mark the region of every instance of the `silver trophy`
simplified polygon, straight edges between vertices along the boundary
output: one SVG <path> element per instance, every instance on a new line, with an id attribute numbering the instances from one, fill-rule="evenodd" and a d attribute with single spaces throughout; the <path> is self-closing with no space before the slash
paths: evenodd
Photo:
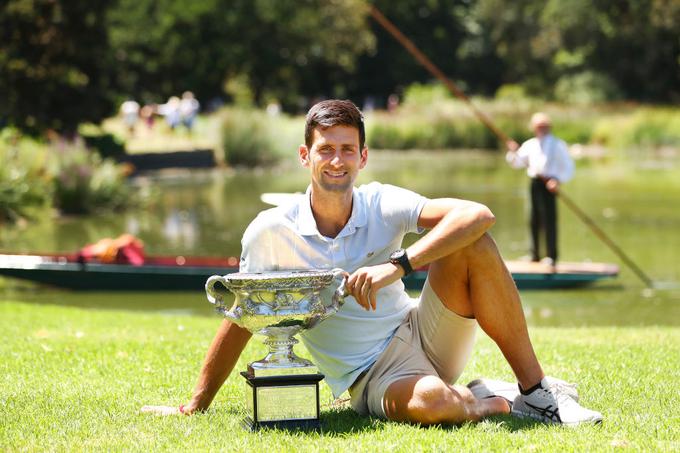
<path id="1" fill-rule="evenodd" d="M 250 415 L 245 421 L 251 430 L 267 426 L 289 428 L 315 428 L 319 426 L 319 408 L 318 383 L 323 377 L 313 363 L 296 355 L 292 347 L 299 342 L 293 336 L 301 331 L 312 328 L 325 319 L 338 311 L 344 302 L 345 292 L 345 274 L 340 268 L 329 271 L 299 271 L 259 273 L 235 273 L 222 276 L 211 276 L 207 281 L 205 287 L 208 299 L 226 318 L 255 334 L 264 335 L 270 352 L 263 359 L 250 363 L 246 372 L 242 372 L 254 394 L 248 402 Z M 235 302 L 229 306 L 224 302 L 228 290 L 235 294 Z"/>

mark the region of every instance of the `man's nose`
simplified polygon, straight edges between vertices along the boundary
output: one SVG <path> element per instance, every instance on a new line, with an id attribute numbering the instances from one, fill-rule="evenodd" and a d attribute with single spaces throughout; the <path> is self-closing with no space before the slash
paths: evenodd
<path id="1" fill-rule="evenodd" d="M 331 165 L 337 166 L 337 165 L 341 164 L 342 161 L 340 152 L 336 152 L 330 161 Z"/>

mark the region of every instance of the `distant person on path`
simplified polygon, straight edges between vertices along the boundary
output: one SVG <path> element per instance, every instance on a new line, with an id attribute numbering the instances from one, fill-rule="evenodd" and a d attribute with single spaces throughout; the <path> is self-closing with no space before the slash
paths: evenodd
<path id="1" fill-rule="evenodd" d="M 346 288 L 351 294 L 337 313 L 299 336 L 336 397 L 349 390 L 352 408 L 359 414 L 424 425 L 476 421 L 491 415 L 511 412 L 517 416 L 570 425 L 601 422 L 602 414 L 581 407 L 574 387 L 561 380 L 545 376 L 530 340 L 518 291 L 489 232 L 495 220 L 488 208 L 475 202 L 450 198 L 430 199 L 404 188 L 373 182 L 355 188 L 355 180 L 368 161 L 363 115 L 351 101 L 329 100 L 314 105 L 306 116 L 305 143 L 298 147 L 298 162 L 311 173 L 306 195 L 290 203 L 261 212 L 246 229 L 242 239 L 240 272 L 343 268 L 349 272 Z M 162 414 L 189 414 L 207 409 L 236 364 L 251 336 L 250 332 L 224 319 L 207 353 L 192 399 L 180 407 L 146 406 L 141 411 Z M 467 386 L 455 385 L 472 352 L 477 324 L 496 342 L 520 383 L 476 379 Z M 408 296 L 401 278 L 424 265 L 429 265 L 428 276 L 419 299 Z M 406 249 L 401 248 L 406 233 L 420 233 L 430 231 Z"/>
<path id="2" fill-rule="evenodd" d="M 179 110 L 182 124 L 186 127 L 188 132 L 191 133 L 195 119 L 199 111 L 200 107 L 199 101 L 195 99 L 194 95 L 191 91 L 187 91 L 183 93 L 182 98 L 179 105 Z"/>
<path id="3" fill-rule="evenodd" d="M 396 113 L 397 110 L 399 106 L 399 99 L 398 95 L 394 94 L 390 94 L 388 97 L 387 102 L 387 109 L 389 113 Z"/>
<path id="4" fill-rule="evenodd" d="M 569 154 L 566 143 L 551 133 L 551 119 L 546 113 L 538 112 L 533 115 L 529 123 L 536 137 L 527 140 L 520 146 L 514 141 L 509 141 L 507 145 L 509 150 L 505 158 L 513 168 L 527 168 L 527 175 L 531 178 L 530 185 L 531 208 L 530 217 L 531 245 L 531 260 L 537 262 L 541 259 L 539 244 L 540 231 L 545 231 L 546 245 L 546 258 L 542 261 L 549 265 L 553 270 L 558 258 L 557 239 L 557 218 L 556 195 L 561 184 L 572 178 L 574 170 L 574 164 Z"/>
<path id="5" fill-rule="evenodd" d="M 152 130 L 154 125 L 154 115 L 157 109 L 156 105 L 151 105 L 147 104 L 142 107 L 140 111 L 140 116 L 142 120 L 146 125 L 148 130 Z"/>
<path id="6" fill-rule="evenodd" d="M 130 135 L 134 135 L 135 131 L 135 127 L 139 117 L 140 106 L 135 100 L 129 99 L 122 103 L 120 110 L 123 117 L 123 121 Z"/>
<path id="7" fill-rule="evenodd" d="M 158 113 L 164 116 L 167 124 L 173 132 L 179 124 L 181 120 L 180 107 L 180 100 L 178 96 L 173 96 L 168 99 L 167 103 L 158 106 Z"/>

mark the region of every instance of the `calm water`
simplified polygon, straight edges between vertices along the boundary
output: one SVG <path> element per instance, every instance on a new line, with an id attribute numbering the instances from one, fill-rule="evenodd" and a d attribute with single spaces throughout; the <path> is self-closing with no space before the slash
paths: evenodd
<path id="1" fill-rule="evenodd" d="M 676 157 L 648 155 L 626 156 L 623 164 L 605 161 L 578 162 L 576 178 L 564 187 L 568 194 L 653 280 L 667 289 L 648 291 L 632 272 L 562 204 L 559 221 L 561 259 L 571 261 L 597 261 L 618 263 L 622 271 L 619 278 L 587 289 L 563 291 L 528 291 L 522 293 L 529 322 L 535 325 L 680 325 L 680 159 Z M 241 233 L 256 213 L 267 207 L 258 199 L 262 192 L 292 192 L 305 190 L 308 174 L 291 161 L 274 170 L 244 171 L 179 172 L 138 179 L 134 183 L 142 193 L 150 194 L 153 201 L 149 206 L 122 214 L 94 216 L 87 218 L 45 218 L 26 227 L 0 229 L 0 249 L 6 252 L 75 251 L 85 243 L 130 232 L 144 240 L 147 254 L 218 255 L 239 255 Z M 497 222 L 492 231 L 504 256 L 509 259 L 526 254 L 528 239 L 526 222 L 527 182 L 522 172 L 507 169 L 501 155 L 476 152 L 416 152 L 398 153 L 375 151 L 370 155 L 368 167 L 360 175 L 359 183 L 377 180 L 407 187 L 430 197 L 450 196 L 475 200 L 488 205 L 496 214 Z M 167 313 L 186 312 L 211 316 L 213 312 L 202 293 L 129 294 L 75 293 L 0 280 L 0 298 L 91 307 L 121 308 L 132 310 L 162 310 Z"/>

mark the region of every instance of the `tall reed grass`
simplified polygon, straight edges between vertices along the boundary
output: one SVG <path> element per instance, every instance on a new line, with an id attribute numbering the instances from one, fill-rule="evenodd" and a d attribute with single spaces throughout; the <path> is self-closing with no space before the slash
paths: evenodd
<path id="1" fill-rule="evenodd" d="M 642 147 L 680 146 L 680 108 L 659 107 L 622 103 L 591 105 L 574 105 L 551 103 L 528 97 L 514 91 L 509 95 L 504 91 L 495 99 L 473 98 L 472 103 L 506 134 L 519 142 L 531 137 L 528 121 L 535 111 L 545 111 L 552 116 L 554 133 L 569 143 L 596 144 L 618 149 Z M 502 148 L 497 138 L 473 113 L 470 107 L 463 102 L 453 98 L 439 85 L 415 85 L 407 90 L 402 104 L 393 112 L 375 112 L 369 115 L 367 137 L 371 147 L 393 149 Z"/>
<path id="2" fill-rule="evenodd" d="M 617 113 L 599 119 L 594 126 L 591 141 L 607 146 L 617 148 L 629 148 L 634 146 L 651 147 L 680 147 L 680 109 L 676 108 L 645 107 L 632 111 Z"/>
<path id="3" fill-rule="evenodd" d="M 222 124 L 222 147 L 225 162 L 230 165 L 250 167 L 273 164 L 286 154 L 295 153 L 299 144 L 303 142 L 304 126 L 304 121 L 299 118 L 293 118 L 283 114 L 272 115 L 260 110 L 233 107 L 224 109 L 220 112 Z"/>

